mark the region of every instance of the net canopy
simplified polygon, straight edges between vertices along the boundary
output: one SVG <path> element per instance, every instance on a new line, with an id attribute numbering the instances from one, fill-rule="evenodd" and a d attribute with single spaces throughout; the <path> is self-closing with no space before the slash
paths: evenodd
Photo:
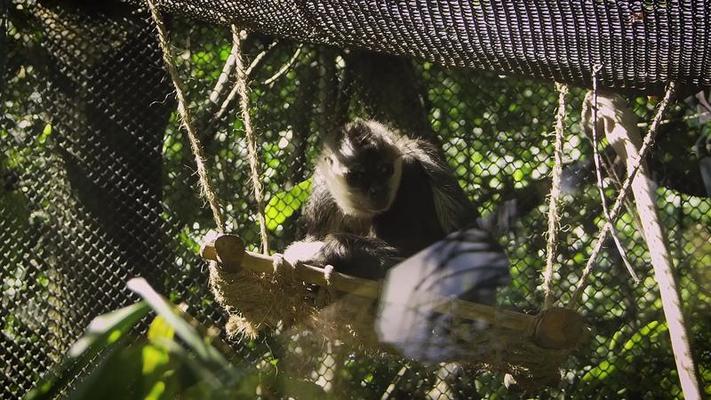
<path id="1" fill-rule="evenodd" d="M 163 10 L 214 22 L 236 24 L 241 27 L 303 41 L 341 47 L 354 47 L 429 60 L 445 66 L 474 68 L 589 86 L 593 65 L 602 64 L 601 84 L 607 87 L 654 90 L 670 79 L 691 86 L 711 85 L 711 7 L 707 0 L 645 1 L 577 1 L 555 0 L 533 1 L 391 0 L 200 0 L 194 1 L 162 0 L 157 2 Z"/>

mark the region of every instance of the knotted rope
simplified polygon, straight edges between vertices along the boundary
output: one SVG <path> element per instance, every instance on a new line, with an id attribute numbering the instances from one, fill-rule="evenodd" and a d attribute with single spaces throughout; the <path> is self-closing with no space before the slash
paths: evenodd
<path id="1" fill-rule="evenodd" d="M 554 302 L 552 290 L 552 279 L 554 271 L 555 254 L 557 245 L 559 223 L 560 217 L 558 213 L 558 204 L 560 200 L 562 168 L 562 157 L 564 134 L 564 120 L 566 113 L 565 109 L 566 105 L 565 100 L 569 90 L 567 86 L 556 82 L 556 87 L 559 93 L 557 115 L 556 113 L 554 156 L 554 164 L 551 189 L 549 200 L 548 222 L 546 255 L 546 266 L 543 275 L 544 303 L 543 309 L 546 310 L 552 308 Z"/>
<path id="2" fill-rule="evenodd" d="M 182 125 L 187 133 L 190 143 L 190 147 L 195 160 L 199 179 L 200 193 L 209 204 L 217 230 L 223 233 L 225 228 L 225 224 L 218 198 L 207 173 L 204 149 L 195 129 L 192 116 L 187 105 L 184 85 L 178 73 L 168 39 L 167 29 L 153 0 L 146 0 L 157 28 L 159 43 L 162 50 L 163 59 L 174 86 L 178 105 L 178 112 Z M 264 195 L 260 176 L 259 161 L 256 140 L 249 112 L 249 102 L 247 82 L 247 78 L 241 53 L 241 45 L 240 33 L 236 27 L 232 25 L 233 45 L 231 53 L 235 60 L 236 80 L 237 93 L 240 97 L 241 116 L 243 121 L 247 143 L 251 179 L 258 210 L 257 215 L 260 231 L 262 250 L 266 255 L 269 251 L 268 238 L 264 213 Z"/>

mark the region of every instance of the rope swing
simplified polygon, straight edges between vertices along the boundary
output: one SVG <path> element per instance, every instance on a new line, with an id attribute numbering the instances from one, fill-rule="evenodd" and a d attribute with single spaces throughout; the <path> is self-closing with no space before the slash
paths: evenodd
<path id="1" fill-rule="evenodd" d="M 232 54 L 234 54 L 235 62 L 236 80 L 235 85 L 239 99 L 242 120 L 244 125 L 245 135 L 247 140 L 248 158 L 250 169 L 250 175 L 257 207 L 257 215 L 260 232 L 262 254 L 269 254 L 269 246 L 264 209 L 264 196 L 262 184 L 260 177 L 261 175 L 259 157 L 257 151 L 257 145 L 249 111 L 249 95 L 247 81 L 247 76 L 241 52 L 241 34 L 235 25 L 231 26 L 233 42 Z"/>

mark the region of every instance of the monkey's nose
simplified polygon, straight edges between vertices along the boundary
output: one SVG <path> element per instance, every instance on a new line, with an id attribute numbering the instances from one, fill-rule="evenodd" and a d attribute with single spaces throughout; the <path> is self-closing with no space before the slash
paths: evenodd
<path id="1" fill-rule="evenodd" d="M 368 188 L 368 194 L 370 198 L 377 201 L 383 199 L 388 196 L 387 195 L 387 191 L 386 189 L 382 187 L 377 186 L 373 187 Z"/>
<path id="2" fill-rule="evenodd" d="M 368 189 L 368 195 L 374 207 L 384 207 L 387 203 L 387 191 L 383 188 L 376 187 L 372 187 Z"/>

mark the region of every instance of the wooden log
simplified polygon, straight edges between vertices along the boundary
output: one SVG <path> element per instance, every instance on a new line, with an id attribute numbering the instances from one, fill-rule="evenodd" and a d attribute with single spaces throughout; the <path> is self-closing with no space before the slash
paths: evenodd
<path id="1" fill-rule="evenodd" d="M 208 233 L 201 247 L 201 256 L 206 259 L 219 262 L 227 272 L 236 272 L 241 268 L 260 273 L 274 273 L 274 257 L 244 250 L 243 242 L 238 236 L 227 234 L 215 235 Z M 328 283 L 326 279 L 326 274 L 323 268 L 302 264 L 294 266 L 295 275 L 305 282 L 316 284 L 320 286 L 329 286 L 337 290 L 375 299 L 380 295 L 380 283 L 373 281 L 335 272 L 330 275 Z"/>
<path id="2" fill-rule="evenodd" d="M 538 322 L 535 330 L 534 341 L 538 346 L 549 349 L 572 349 L 588 338 L 588 331 L 582 316 L 573 310 L 562 308 L 551 308 L 539 315 Z"/>
<path id="3" fill-rule="evenodd" d="M 488 305 L 475 303 L 457 299 L 443 299 L 435 309 L 443 313 L 450 313 L 456 317 L 469 320 L 482 320 L 488 322 L 493 329 L 502 328 L 518 332 L 523 337 L 531 337 L 538 346 L 549 349 L 573 349 L 585 336 L 585 327 L 582 316 L 572 310 L 556 308 L 547 310 L 536 316 L 498 308 Z M 211 232 L 206 235 L 200 250 L 202 258 L 220 263 L 225 272 L 238 272 L 241 268 L 259 273 L 274 273 L 274 257 L 244 250 L 244 243 L 238 236 Z M 336 290 L 372 299 L 379 299 L 381 286 L 379 282 L 336 272 L 330 273 L 328 281 L 324 269 L 316 266 L 300 264 L 293 267 L 295 276 L 305 282 L 322 286 L 328 286 Z"/>

